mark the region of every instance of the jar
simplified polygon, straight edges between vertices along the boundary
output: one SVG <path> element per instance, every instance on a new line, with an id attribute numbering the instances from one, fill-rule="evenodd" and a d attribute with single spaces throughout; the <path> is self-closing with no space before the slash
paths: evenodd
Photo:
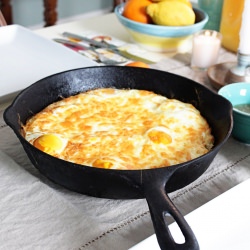
<path id="1" fill-rule="evenodd" d="M 242 18 L 242 14 L 244 7 L 244 0 L 224 0 L 224 5 L 223 3 L 221 22 L 220 28 L 220 32 L 223 36 L 222 41 L 222 46 L 227 49 L 234 52 L 237 52 L 239 45 L 239 39 L 240 39 L 239 35 L 241 24 Z"/>
<path id="2" fill-rule="evenodd" d="M 219 31 L 220 27 L 221 17 L 222 8 L 223 4 L 223 0 L 198 0 L 198 7 L 207 13 L 209 17 L 209 19 L 207 23 L 204 28 L 205 29 L 214 30 Z"/>

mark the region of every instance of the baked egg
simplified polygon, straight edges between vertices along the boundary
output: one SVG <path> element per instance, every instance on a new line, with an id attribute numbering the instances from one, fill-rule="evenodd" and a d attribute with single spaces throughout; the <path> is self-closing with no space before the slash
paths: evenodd
<path id="1" fill-rule="evenodd" d="M 24 138 L 40 150 L 55 157 L 79 164 L 100 168 L 111 169 L 124 169 L 128 170 L 139 169 L 146 169 L 164 167 L 188 161 L 207 153 L 213 146 L 214 139 L 207 121 L 193 105 L 159 95 L 149 91 L 132 89 L 128 90 L 106 88 L 93 90 L 63 99 L 50 105 L 29 119 L 23 127 Z"/>

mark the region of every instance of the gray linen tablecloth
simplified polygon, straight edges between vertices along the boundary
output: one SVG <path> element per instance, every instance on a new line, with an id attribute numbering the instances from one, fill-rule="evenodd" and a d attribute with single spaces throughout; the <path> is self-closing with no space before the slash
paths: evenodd
<path id="1" fill-rule="evenodd" d="M 87 196 L 69 191 L 51 182 L 40 174 L 31 164 L 18 140 L 10 128 L 6 126 L 2 118 L 3 110 L 0 110 L 0 174 L 1 178 L 0 185 L 0 216 L 1 220 L 0 235 L 1 249 L 15 250 L 20 249 L 50 249 L 71 250 L 69 249 L 108 250 L 113 249 L 126 250 L 154 233 L 148 207 L 145 199 L 131 200 L 117 200 L 101 199 Z M 234 186 L 250 177 L 250 147 L 230 138 L 220 151 L 207 171 L 196 181 L 184 188 L 170 194 L 171 199 L 184 215 L 195 209 Z M 193 71 L 190 67 L 190 54 L 183 54 L 160 62 L 152 67 L 179 74 L 195 80 L 210 87 L 205 71 Z M 235 60 L 235 55 L 222 50 L 219 61 L 230 61 Z"/>

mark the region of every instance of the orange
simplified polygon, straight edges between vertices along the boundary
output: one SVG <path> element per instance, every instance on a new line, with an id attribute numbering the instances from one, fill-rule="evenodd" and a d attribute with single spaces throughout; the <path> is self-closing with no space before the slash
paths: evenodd
<path id="1" fill-rule="evenodd" d="M 146 68 L 150 68 L 149 65 L 143 62 L 137 61 L 133 61 L 135 62 L 131 62 L 125 65 L 125 66 L 136 67 Z"/>
<path id="2" fill-rule="evenodd" d="M 149 16 L 146 12 L 146 7 L 150 4 L 152 4 L 151 0 L 128 0 L 125 5 L 124 7 L 123 16 L 134 21 L 144 23 L 149 23 L 151 22 L 151 18 Z"/>

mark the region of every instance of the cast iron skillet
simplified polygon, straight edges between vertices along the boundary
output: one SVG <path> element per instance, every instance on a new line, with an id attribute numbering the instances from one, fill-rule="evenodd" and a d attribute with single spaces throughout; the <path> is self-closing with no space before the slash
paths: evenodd
<path id="1" fill-rule="evenodd" d="M 221 147 L 229 137 L 232 129 L 232 108 L 230 103 L 225 99 L 209 90 L 203 86 L 189 79 L 183 77 L 158 70 L 128 67 L 110 66 L 103 67 L 92 67 L 72 70 L 53 75 L 38 81 L 20 93 L 4 114 L 4 118 L 7 124 L 12 128 L 22 144 L 28 156 L 35 167 L 39 169 L 41 173 L 54 182 L 74 191 L 96 197 L 119 199 L 146 198 L 148 203 L 157 238 L 161 249 L 199 249 L 198 243 L 191 229 L 181 214 L 166 194 L 188 185 L 204 173 Z M 150 170 L 107 170 L 75 164 L 55 158 L 37 149 L 26 141 L 20 133 L 21 125 L 25 123 L 28 118 L 41 110 L 51 103 L 72 95 L 89 90 L 104 87 L 134 89 L 143 89 L 152 91 L 170 98 L 175 98 L 181 101 L 191 103 L 196 107 L 207 120 L 212 128 L 212 132 L 215 137 L 215 146 L 210 152 L 198 158 L 181 164 Z M 179 226 L 185 238 L 185 242 L 181 244 L 176 243 L 172 237 L 165 219 L 166 215 L 171 215 Z"/>

